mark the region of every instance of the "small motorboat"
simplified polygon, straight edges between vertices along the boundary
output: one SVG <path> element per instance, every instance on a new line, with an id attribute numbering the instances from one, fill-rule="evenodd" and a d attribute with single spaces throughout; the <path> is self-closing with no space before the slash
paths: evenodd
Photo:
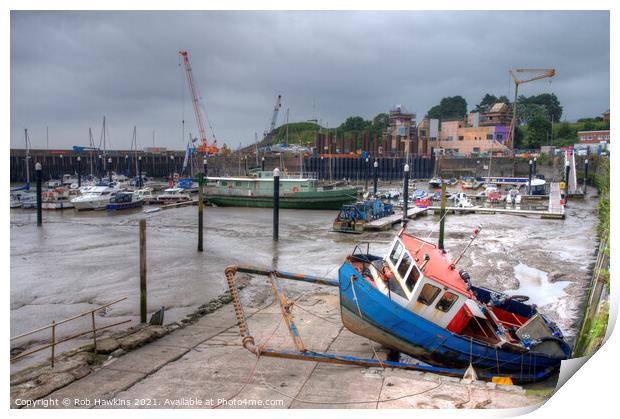
<path id="1" fill-rule="evenodd" d="M 74 206 L 77 211 L 88 210 L 98 210 L 105 209 L 107 204 L 109 203 L 113 193 L 119 191 L 113 187 L 107 186 L 92 186 L 87 188 L 82 195 L 72 199 L 70 201 Z"/>
<path id="2" fill-rule="evenodd" d="M 487 201 L 491 203 L 498 203 L 502 200 L 502 196 L 500 191 L 498 190 L 490 192 L 489 192 L 487 196 Z"/>
<path id="3" fill-rule="evenodd" d="M 21 202 L 18 194 L 10 194 L 10 208 L 20 208 L 21 206 Z"/>
<path id="4" fill-rule="evenodd" d="M 106 210 L 110 211 L 130 209 L 141 208 L 144 203 L 144 199 L 141 195 L 134 192 L 117 192 L 111 196 L 109 203 L 106 206 Z"/>
<path id="5" fill-rule="evenodd" d="M 71 200 L 79 196 L 80 194 L 79 190 L 60 187 L 52 190 L 49 190 L 42 193 L 42 209 L 51 210 L 59 210 L 73 208 L 74 206 Z"/>
<path id="6" fill-rule="evenodd" d="M 440 178 L 435 177 L 429 180 L 429 186 L 434 189 L 439 188 L 441 187 L 443 180 Z"/>
<path id="7" fill-rule="evenodd" d="M 470 208 L 474 206 L 469 199 L 469 198 L 466 193 L 463 192 L 459 192 L 454 194 L 449 198 L 454 201 L 454 206 L 458 208 Z"/>
<path id="8" fill-rule="evenodd" d="M 164 190 L 162 194 L 157 195 L 157 202 L 166 204 L 169 203 L 175 203 L 189 201 L 191 200 L 191 196 L 187 190 L 180 188 L 169 188 Z"/>
<path id="9" fill-rule="evenodd" d="M 428 198 L 418 198 L 420 199 L 416 199 L 415 203 L 416 207 L 421 208 L 427 208 L 430 206 L 431 200 Z"/>
<path id="10" fill-rule="evenodd" d="M 432 201 L 440 201 L 441 199 L 441 191 L 437 191 L 433 193 L 432 198 L 431 196 Z"/>
<path id="11" fill-rule="evenodd" d="M 509 190 L 506 199 L 507 204 L 512 205 L 516 205 L 521 203 L 521 195 L 518 189 L 514 188 Z"/>
<path id="12" fill-rule="evenodd" d="M 50 179 L 45 184 L 48 189 L 54 189 L 62 186 L 62 181 L 55 179 Z"/>
<path id="13" fill-rule="evenodd" d="M 421 189 L 416 189 L 413 194 L 413 198 L 416 200 L 418 199 L 422 199 L 427 197 L 427 192 Z"/>
<path id="14" fill-rule="evenodd" d="M 545 179 L 542 179 L 538 178 L 536 179 L 532 179 L 531 182 L 531 192 L 529 186 L 529 180 L 525 185 L 526 191 L 530 191 L 531 196 L 532 195 L 544 195 L 547 193 L 546 190 L 546 183 Z"/>

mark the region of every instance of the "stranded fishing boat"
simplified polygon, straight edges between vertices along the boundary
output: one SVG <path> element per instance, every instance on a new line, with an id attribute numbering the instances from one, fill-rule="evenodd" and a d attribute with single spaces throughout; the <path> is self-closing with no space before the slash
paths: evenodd
<path id="1" fill-rule="evenodd" d="M 113 187 L 107 186 L 92 186 L 85 191 L 82 195 L 70 200 L 76 211 L 89 210 L 96 210 L 105 209 L 111 198 L 112 194 L 118 190 Z"/>
<path id="2" fill-rule="evenodd" d="M 355 365 L 399 368 L 431 372 L 461 377 L 472 367 L 479 378 L 508 377 L 517 382 L 529 382 L 543 380 L 558 372 L 562 361 L 571 357 L 571 350 L 558 327 L 523 296 L 512 296 L 486 288 L 474 286 L 468 272 L 456 269 L 463 255 L 482 230 L 479 225 L 457 258 L 452 261 L 435 245 L 408 233 L 402 228 L 384 257 L 371 254 L 368 246 L 364 253 L 358 245 L 340 267 L 337 280 L 252 267 L 233 266 L 226 268 L 226 275 L 241 333 L 243 346 L 255 353 L 266 356 Z M 334 354 L 314 352 L 304 347 L 299 328 L 295 325 L 291 310 L 293 306 L 282 294 L 279 278 L 308 282 L 338 287 L 342 322 L 352 332 L 375 341 L 396 352 L 404 353 L 427 364 L 389 360 L 385 361 Z M 247 326 L 234 280 L 236 271 L 269 276 L 277 300 L 281 305 L 283 317 L 291 332 L 296 350 L 273 349 L 263 345 L 257 348 Z"/>
<path id="3" fill-rule="evenodd" d="M 452 263 L 436 245 L 401 231 L 385 257 L 354 252 L 340 268 L 339 275 L 341 314 L 343 323 L 349 330 L 428 363 L 451 368 L 465 368 L 471 363 L 477 371 L 521 375 L 527 372 L 542 380 L 559 369 L 560 361 L 570 357 L 571 351 L 557 325 L 538 311 L 535 305 L 524 304 L 526 297 L 511 297 L 502 293 L 473 285 L 470 277 L 464 270 L 458 271 L 456 267 L 464 253 L 481 231 L 480 226 L 471 237 L 471 241 Z"/>
<path id="4" fill-rule="evenodd" d="M 258 171 L 255 177 L 237 177 L 233 178 L 219 177 L 209 177 L 207 181 L 215 181 L 215 186 L 207 188 L 207 195 L 209 202 L 217 206 L 262 207 L 273 207 L 274 188 L 273 173 L 269 171 Z M 280 193 L 279 202 L 280 208 L 297 209 L 340 209 L 342 205 L 355 203 L 358 194 L 354 187 L 319 187 L 317 179 L 281 177 L 279 189 Z"/>

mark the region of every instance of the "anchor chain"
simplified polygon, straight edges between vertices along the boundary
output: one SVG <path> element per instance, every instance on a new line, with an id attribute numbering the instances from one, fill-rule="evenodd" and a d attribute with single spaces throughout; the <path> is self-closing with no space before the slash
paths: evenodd
<path id="1" fill-rule="evenodd" d="M 254 344 L 254 338 L 249 333 L 249 331 L 241 305 L 235 282 L 234 276 L 237 271 L 237 267 L 233 265 L 225 268 L 225 274 L 234 309 L 239 328 L 240 335 L 242 339 L 243 346 L 246 347 L 246 343 Z"/>

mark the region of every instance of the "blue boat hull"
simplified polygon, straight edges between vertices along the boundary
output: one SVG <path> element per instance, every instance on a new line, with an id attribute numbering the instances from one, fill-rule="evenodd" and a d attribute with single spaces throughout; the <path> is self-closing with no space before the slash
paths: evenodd
<path id="1" fill-rule="evenodd" d="M 144 201 L 140 199 L 140 201 L 129 202 L 123 203 L 108 203 L 106 206 L 106 210 L 112 211 L 119 210 L 130 209 L 139 208 L 143 206 Z"/>
<path id="2" fill-rule="evenodd" d="M 342 323 L 351 331 L 429 364 L 443 367 L 465 369 L 471 361 L 479 376 L 486 377 L 508 375 L 519 381 L 536 381 L 545 379 L 557 372 L 560 368 L 561 360 L 542 353 L 530 352 L 518 353 L 493 346 L 468 337 L 455 334 L 417 315 L 398 304 L 393 302 L 361 276 L 350 263 L 346 262 L 339 269 L 339 288 Z"/>

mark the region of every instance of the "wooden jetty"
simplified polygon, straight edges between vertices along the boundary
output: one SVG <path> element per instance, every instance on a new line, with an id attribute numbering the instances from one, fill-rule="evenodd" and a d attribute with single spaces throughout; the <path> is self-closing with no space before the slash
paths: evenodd
<path id="1" fill-rule="evenodd" d="M 369 222 L 364 225 L 364 230 L 369 231 L 386 230 L 390 228 L 395 224 L 400 222 L 402 219 L 402 212 L 389 216 L 385 217 Z M 426 212 L 429 208 L 421 208 L 416 207 L 408 209 L 407 214 L 407 218 L 415 218 L 420 215 Z"/>
<path id="2" fill-rule="evenodd" d="M 454 213 L 471 213 L 494 214 L 504 214 L 526 216 L 537 216 L 543 219 L 565 219 L 565 211 L 563 203 L 561 203 L 561 195 L 559 185 L 559 183 L 552 183 L 550 193 L 548 196 L 548 208 L 545 210 L 535 210 L 515 208 L 469 207 L 465 208 L 457 207 L 446 207 L 446 211 Z M 430 206 L 428 209 L 438 214 L 440 210 L 440 206 Z"/>

